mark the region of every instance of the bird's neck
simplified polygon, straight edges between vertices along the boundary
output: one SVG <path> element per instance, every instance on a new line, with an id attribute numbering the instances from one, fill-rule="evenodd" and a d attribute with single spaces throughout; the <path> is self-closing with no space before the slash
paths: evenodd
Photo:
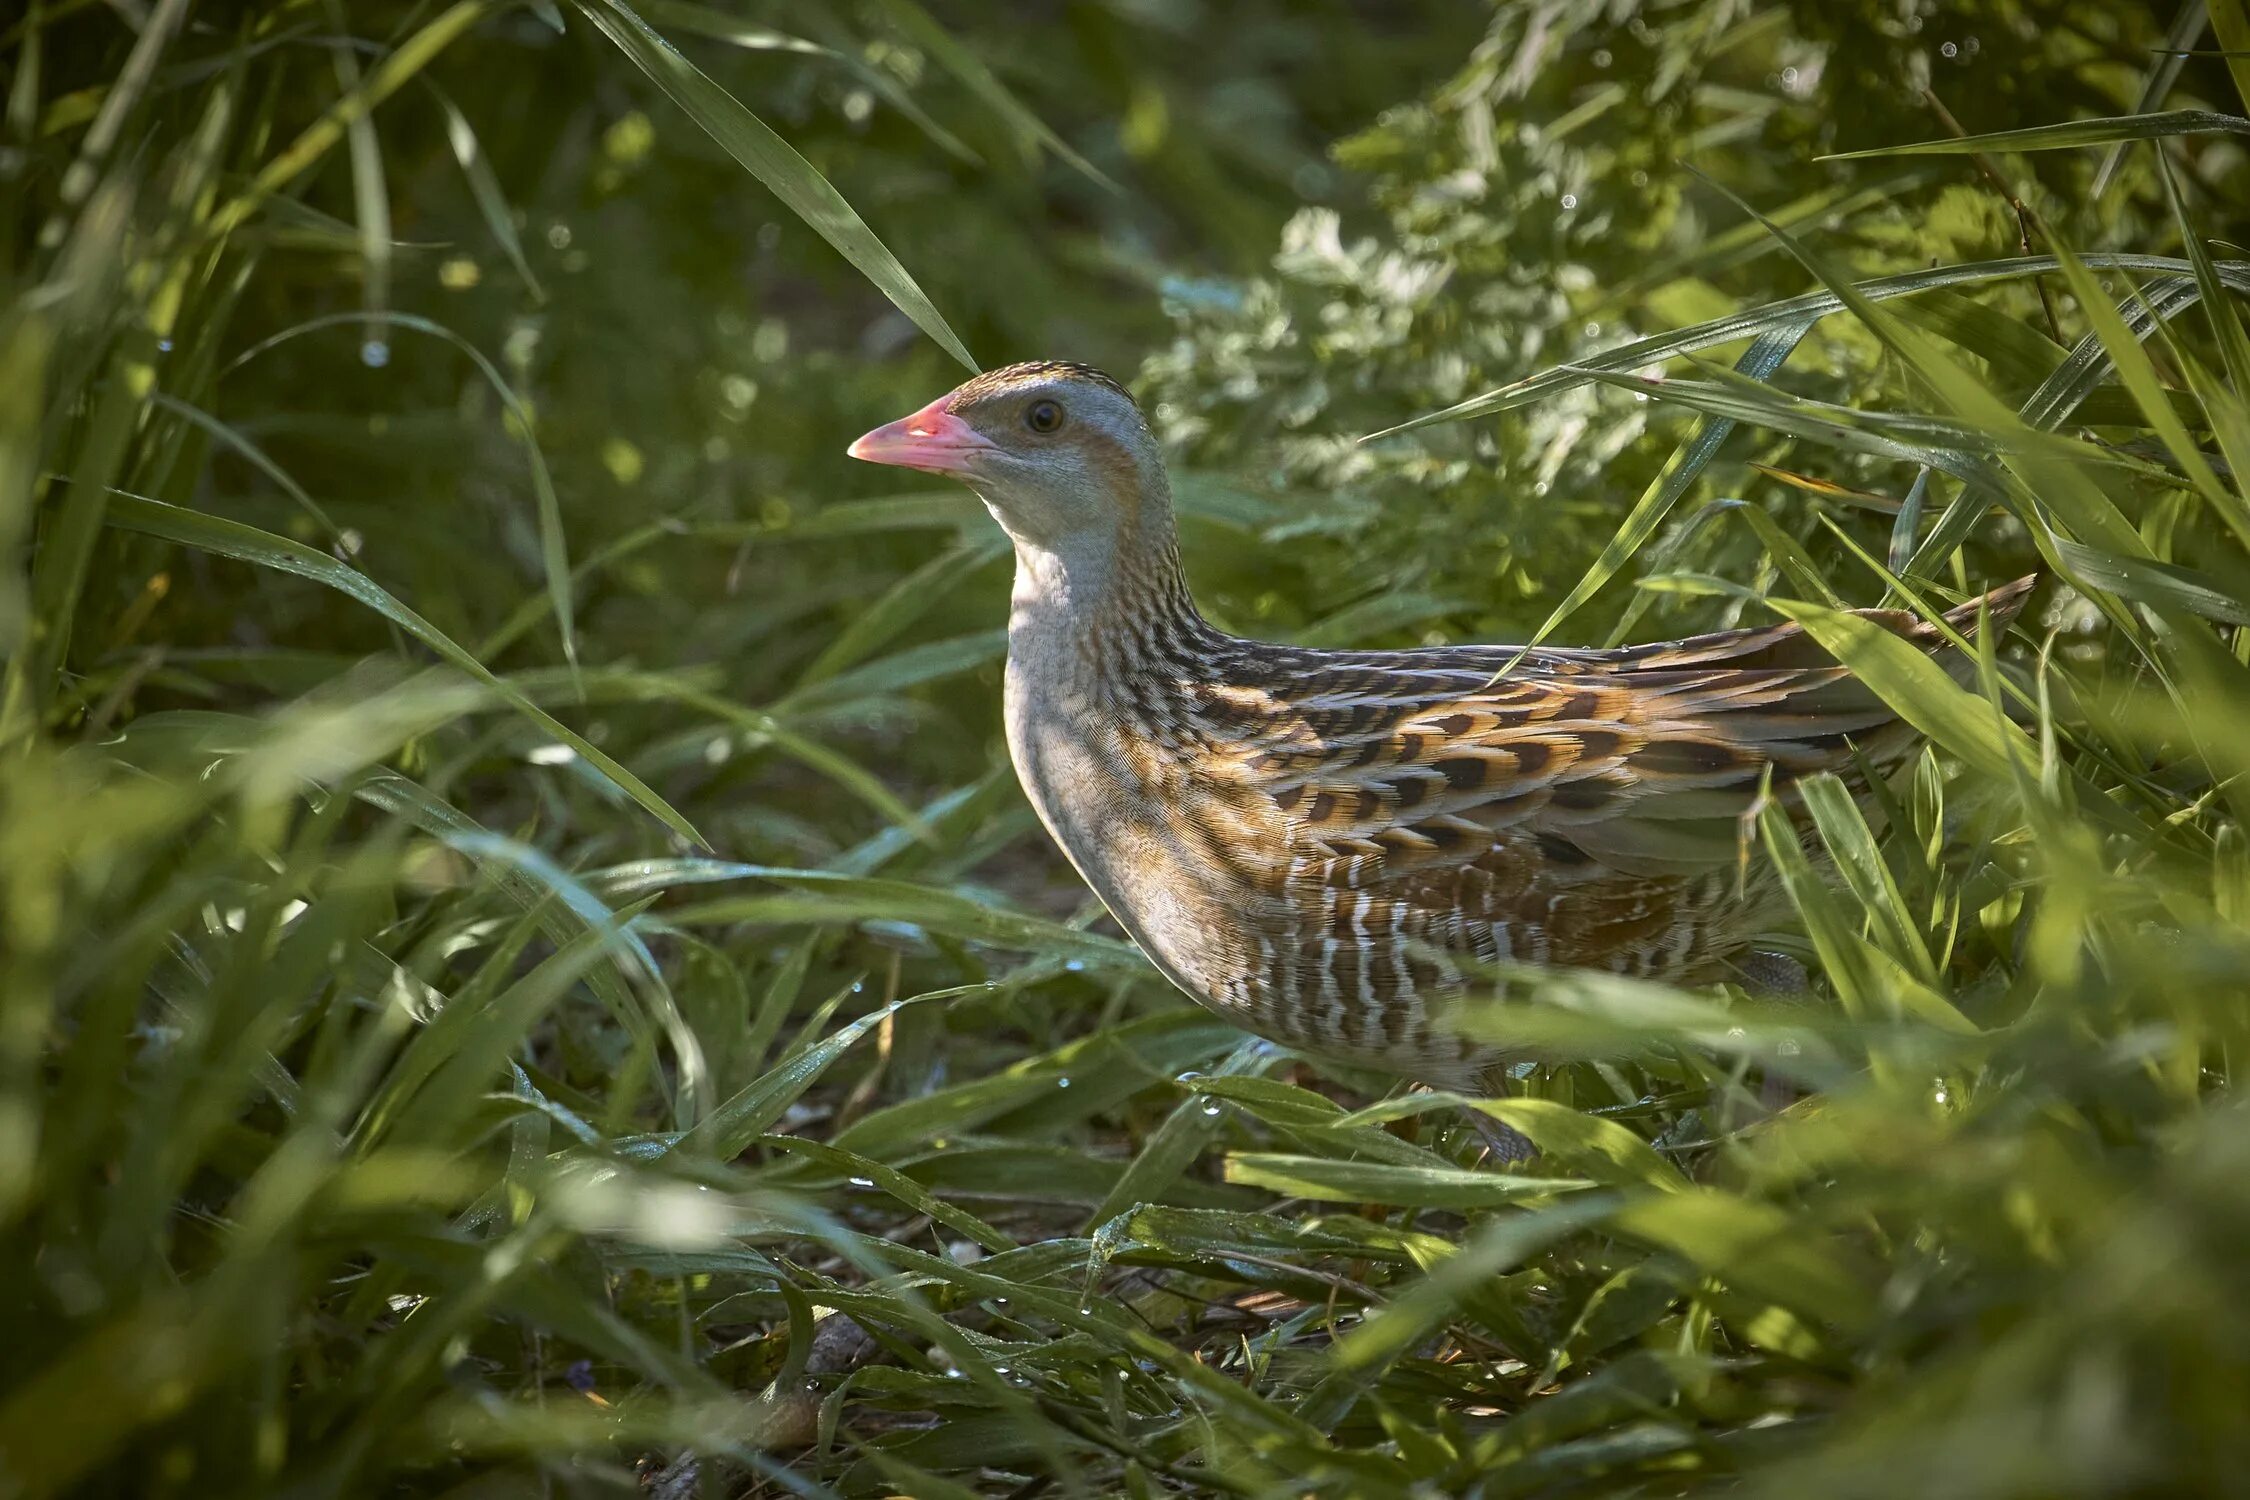
<path id="1" fill-rule="evenodd" d="M 1045 542 L 1016 537 L 1017 562 L 1010 626 L 1010 656 L 1015 668 L 1090 686 L 1102 680 L 1149 671 L 1212 633 L 1195 607 L 1186 582 L 1169 507 L 1151 505 L 1107 536 L 1074 535 Z"/>

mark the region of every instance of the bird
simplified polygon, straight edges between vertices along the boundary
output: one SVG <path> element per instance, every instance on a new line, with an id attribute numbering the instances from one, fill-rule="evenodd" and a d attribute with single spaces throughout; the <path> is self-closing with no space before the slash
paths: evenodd
<path id="1" fill-rule="evenodd" d="M 1742 867 L 1747 819 L 1805 775 L 1894 761 L 1917 745 L 1916 733 L 1793 622 L 1601 650 L 1469 644 L 1386 650 L 1315 649 L 1235 637 L 1206 622 L 1187 587 L 1163 450 L 1129 389 L 1089 365 L 1049 359 L 992 370 L 850 444 L 849 456 L 965 482 L 1015 546 L 1003 700 L 1007 747 L 1024 791 L 1055 843 L 1151 962 L 1185 994 L 1245 1030 L 1311 1056 L 1437 1087 L 1497 1095 L 1527 1054 L 1487 1017 L 1472 1029 L 1452 1023 L 1460 999 L 1497 965 L 1594 970 L 1691 986 L 1739 977 L 1756 940 L 1789 910 L 1778 877 L 1763 860 Z M 2025 577 L 1949 613 L 1957 631 L 2005 626 L 2037 580 Z M 1905 610 L 1853 612 L 1965 672 L 1943 633 Z"/>

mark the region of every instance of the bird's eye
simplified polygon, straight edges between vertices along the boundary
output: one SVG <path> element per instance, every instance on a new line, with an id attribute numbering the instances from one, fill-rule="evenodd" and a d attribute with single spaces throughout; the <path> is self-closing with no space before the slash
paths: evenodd
<path id="1" fill-rule="evenodd" d="M 1064 423 L 1064 412 L 1059 403 L 1050 399 L 1042 399 L 1032 402 L 1025 410 L 1024 419 L 1027 425 L 1033 432 L 1043 435 L 1055 433 Z"/>

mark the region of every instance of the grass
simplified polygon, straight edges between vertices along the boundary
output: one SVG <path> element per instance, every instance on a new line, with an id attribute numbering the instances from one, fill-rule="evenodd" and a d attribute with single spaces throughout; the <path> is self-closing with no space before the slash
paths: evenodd
<path id="1" fill-rule="evenodd" d="M 41 164 L 10 211 L 0 343 L 0 933 L 0 1494 L 1678 1494 L 2034 1496 L 2228 1492 L 2245 1458 L 2250 1129 L 2230 1087 L 2250 1001 L 2250 490 L 2250 269 L 2197 222 L 2231 110 L 2142 111 L 1915 151 L 2124 151 L 2162 213 L 2136 247 L 2077 253 L 2045 223 L 2035 250 L 1869 276 L 1788 214 L 1756 226 L 1762 297 L 1432 408 L 1375 445 L 1467 440 L 1468 423 L 1624 388 L 1685 421 L 1636 504 L 1610 505 L 1540 634 L 1569 638 L 1595 603 L 1795 617 L 1927 735 L 1929 750 L 1863 796 L 1820 778 L 1799 799 L 1832 874 L 1810 866 L 1781 807 L 1758 830 L 1794 895 L 1820 1003 L 1783 1005 L 1586 974 L 1503 973 L 1471 1022 L 1539 1040 L 1549 1057 L 1513 1099 L 1475 1102 L 1542 1148 L 1524 1171 L 1492 1171 L 1452 1100 L 1319 1070 L 1186 1007 L 1072 887 L 1041 879 L 1028 811 L 929 687 L 988 669 L 999 556 L 963 497 L 641 515 L 593 533 L 548 468 L 563 393 L 505 347 L 388 303 L 376 265 L 418 253 L 387 222 L 384 131 L 444 61 L 554 7 L 424 6 L 360 48 L 296 47 L 341 31 L 340 12 L 285 5 L 216 23 L 158 0 L 98 81 L 68 75 L 75 6 L 45 4 L 8 32 L 10 148 Z M 965 341 L 815 163 L 613 0 L 586 0 L 565 32 L 622 79 L 642 70 L 910 322 L 958 352 Z M 403 357 L 410 333 L 474 369 L 452 410 L 357 410 L 349 379 L 262 410 L 233 394 L 266 350 L 356 339 L 364 372 Z M 2036 565 L 2045 600 L 1964 686 L 1834 605 L 1886 602 L 1933 617 L 1986 582 L 1991 557 Z M 1118 164 L 1081 158 L 973 50 L 934 50 L 968 108 L 900 127 L 940 155 L 982 130 L 1105 195 Z M 688 592 L 755 551 L 767 591 L 706 615 L 755 678 L 646 637 L 613 581 Z M 1904 493 L 1805 514 L 1729 494 L 1746 434 L 1807 480 L 1881 463 Z M 503 264 L 531 255 L 466 114 L 431 112 Z M 848 54 L 670 3 L 650 16 L 826 66 Z M 403 448 L 430 488 L 372 503 L 331 476 Z M 1272 519 L 1268 496 L 1202 476 L 1197 514 Z M 298 258 L 306 244 L 354 267 L 342 300 Z M 2211 0 L 2219 42 L 2250 33 L 2238 0 Z M 1806 1091 L 1768 1119 L 1761 1079 Z M 496 497 L 435 475 L 505 473 Z"/>

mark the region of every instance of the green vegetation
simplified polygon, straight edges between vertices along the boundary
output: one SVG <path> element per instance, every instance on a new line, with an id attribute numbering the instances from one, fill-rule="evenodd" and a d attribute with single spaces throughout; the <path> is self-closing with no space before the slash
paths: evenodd
<path id="1" fill-rule="evenodd" d="M 1702 3 L 967 3 L 29 0 L 0 40 L 0 1496 L 1574 1494 L 2090 1496 L 2232 1492 L 2250 1460 L 2250 1133 L 2230 1069 L 2250 1035 L 2250 260 L 2250 13 L 2241 0 Z M 1503 973 L 1488 1020 L 1551 1051 L 1499 1113 L 1543 1148 L 1525 1173 L 1489 1170 L 1452 1101 L 1322 1072 L 1190 1009 L 1109 928 L 1039 835 L 997 743 L 1003 544 L 965 492 L 887 493 L 841 446 L 961 378 L 956 352 L 1088 359 L 1133 377 L 1178 458 L 1191 576 L 1225 627 L 1310 642 L 1655 637 L 1792 615 L 1877 685 L 1933 747 L 1859 806 L 1833 781 L 1805 792 L 1824 876 L 1772 810 L 1746 853 L 1783 862 L 1818 1003 Z M 2036 604 L 1966 690 L 1835 605 L 1944 606 L 2036 570 Z M 1807 1092 L 1768 1117 L 1764 1080 Z"/>

